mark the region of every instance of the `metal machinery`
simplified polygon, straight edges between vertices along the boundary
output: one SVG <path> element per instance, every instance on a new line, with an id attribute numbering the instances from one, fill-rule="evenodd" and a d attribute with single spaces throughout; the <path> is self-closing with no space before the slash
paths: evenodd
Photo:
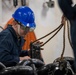
<path id="1" fill-rule="evenodd" d="M 0 65 L 0 75 L 74 75 L 75 74 L 72 68 L 71 67 L 71 66 L 68 61 L 64 60 L 63 61 L 59 61 L 52 63 L 44 65 L 44 64 L 41 60 L 35 59 L 31 59 L 29 60 L 25 60 L 21 62 L 17 65 L 12 67 L 5 67 L 1 62 Z"/>

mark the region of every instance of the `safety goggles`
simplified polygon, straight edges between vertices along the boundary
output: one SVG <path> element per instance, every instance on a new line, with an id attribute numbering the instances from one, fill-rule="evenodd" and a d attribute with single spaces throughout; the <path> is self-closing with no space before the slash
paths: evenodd
<path id="1" fill-rule="evenodd" d="M 34 31 L 35 28 L 31 27 L 31 28 L 27 26 L 20 25 L 21 29 L 25 30 L 24 31 L 28 30 L 31 31 L 29 32 Z"/>
<path id="2" fill-rule="evenodd" d="M 33 27 L 30 28 L 29 25 L 29 23 L 25 26 L 19 22 L 15 20 L 25 32 L 27 28 L 28 29 L 30 30 L 28 31 L 34 31 L 35 28 Z"/>
<path id="3" fill-rule="evenodd" d="M 20 28 L 25 31 L 30 31 L 30 28 L 29 27 L 25 27 L 22 25 L 20 25 Z"/>

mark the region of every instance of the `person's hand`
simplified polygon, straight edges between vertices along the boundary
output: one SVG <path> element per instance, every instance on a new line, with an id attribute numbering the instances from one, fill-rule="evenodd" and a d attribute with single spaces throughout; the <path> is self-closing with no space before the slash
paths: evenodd
<path id="1" fill-rule="evenodd" d="M 64 26 L 66 23 L 67 18 L 63 15 L 62 16 L 62 21 L 61 22 Z"/>
<path id="2" fill-rule="evenodd" d="M 30 59 L 32 59 L 28 56 L 23 56 L 25 57 L 20 57 L 20 61 Z"/>
<path id="3" fill-rule="evenodd" d="M 37 41 L 33 44 L 36 46 L 40 46 L 40 49 L 41 50 L 43 50 L 43 48 L 41 48 L 41 47 L 43 44 L 43 42 Z"/>

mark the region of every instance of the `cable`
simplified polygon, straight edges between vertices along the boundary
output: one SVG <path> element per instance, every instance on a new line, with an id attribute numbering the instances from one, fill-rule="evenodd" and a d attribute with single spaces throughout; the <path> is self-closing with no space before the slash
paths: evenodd
<path id="1" fill-rule="evenodd" d="M 63 36 L 63 48 L 60 60 L 63 60 L 63 57 L 65 49 L 65 26 L 64 24 Z"/>
<path id="2" fill-rule="evenodd" d="M 31 43 L 33 43 L 42 39 L 46 37 L 54 32 L 62 26 L 64 24 L 60 24 L 59 26 L 49 33 L 42 37 L 38 39 L 33 42 Z"/>
<path id="3" fill-rule="evenodd" d="M 68 32 L 67 30 L 68 34 L 68 39 L 71 46 L 72 48 L 72 43 L 70 39 L 69 29 L 69 25 L 67 20 L 65 16 L 63 14 L 61 24 L 55 29 L 49 33 L 42 37 L 38 39 L 33 42 L 31 43 L 33 43 L 42 39 L 53 33 L 54 31 L 55 33 L 54 32 L 53 36 L 49 38 L 46 42 L 39 46 L 42 47 L 43 46 L 48 42 L 60 31 L 62 27 L 64 27 L 63 32 L 63 50 L 62 51 L 60 60 L 64 59 L 63 58 L 63 57 L 65 50 L 65 36 L 66 24 L 67 21 L 67 28 Z M 55 32 L 55 31 L 56 31 L 57 32 Z"/>
<path id="4" fill-rule="evenodd" d="M 50 38 L 43 44 L 42 43 L 41 48 L 43 46 L 48 42 L 60 31 L 63 26 L 63 24 L 62 24 L 55 34 Z"/>
<path id="5" fill-rule="evenodd" d="M 68 38 L 71 48 L 73 49 L 73 47 L 70 36 L 70 29 L 69 24 L 67 19 L 67 26 Z"/>

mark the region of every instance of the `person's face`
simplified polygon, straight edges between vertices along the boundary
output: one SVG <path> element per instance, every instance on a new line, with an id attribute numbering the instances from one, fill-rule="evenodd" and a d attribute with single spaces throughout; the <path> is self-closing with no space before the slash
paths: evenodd
<path id="1" fill-rule="evenodd" d="M 24 37 L 25 37 L 25 36 L 30 30 L 30 28 L 29 27 L 25 27 L 14 20 L 12 24 L 12 26 L 16 32 L 17 34 L 18 35 Z"/>
<path id="2" fill-rule="evenodd" d="M 30 28 L 29 27 L 25 27 L 21 25 L 20 26 L 20 31 L 19 35 L 23 37 L 25 37 L 25 35 L 29 32 Z"/>

